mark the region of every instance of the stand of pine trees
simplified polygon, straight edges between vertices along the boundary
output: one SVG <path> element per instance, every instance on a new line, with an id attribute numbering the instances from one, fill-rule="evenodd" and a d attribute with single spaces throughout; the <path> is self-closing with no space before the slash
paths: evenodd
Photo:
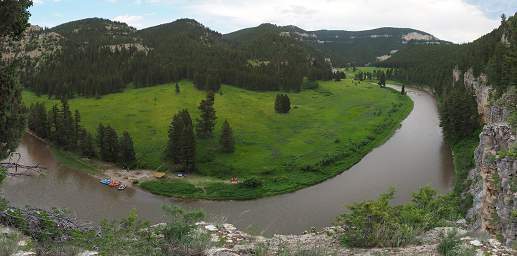
<path id="1" fill-rule="evenodd" d="M 61 106 L 53 105 L 50 111 L 47 112 L 45 105 L 42 103 L 36 103 L 30 106 L 28 117 L 28 128 L 37 135 L 53 143 L 57 146 L 66 150 L 75 152 L 79 154 L 83 157 L 94 158 L 98 156 L 101 160 L 118 164 L 125 168 L 134 168 L 137 164 L 132 138 L 126 131 L 119 140 L 117 133 L 112 127 L 100 124 L 97 129 L 96 142 L 94 142 L 93 136 L 84 129 L 80 123 L 80 113 L 76 110 L 73 116 L 67 100 L 61 100 Z"/>
<path id="2" fill-rule="evenodd" d="M 193 172 L 196 170 L 195 160 L 196 154 L 196 144 L 192 120 L 188 111 L 186 110 L 180 110 L 173 118 L 169 127 L 168 136 L 168 142 L 164 154 L 165 159 L 172 165 L 173 169 L 178 171 Z"/>
<path id="3" fill-rule="evenodd" d="M 276 96 L 274 108 L 277 113 L 287 113 L 290 111 L 291 107 L 291 103 L 289 98 L 287 94 L 279 94 Z"/>

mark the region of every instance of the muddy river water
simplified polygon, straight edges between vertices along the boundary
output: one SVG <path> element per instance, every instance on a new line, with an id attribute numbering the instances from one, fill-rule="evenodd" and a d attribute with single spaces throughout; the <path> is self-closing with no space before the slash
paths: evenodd
<path id="1" fill-rule="evenodd" d="M 435 99 L 429 93 L 410 89 L 408 94 L 414 102 L 414 110 L 402 123 L 400 129 L 383 145 L 375 149 L 354 166 L 336 177 L 320 184 L 291 193 L 262 199 L 247 201 L 186 201 L 156 196 L 141 190 L 130 188 L 120 192 L 100 185 L 98 180 L 84 173 L 65 168 L 57 163 L 48 146 L 29 135 L 25 135 L 18 149 L 22 154 L 24 163 L 39 163 L 48 168 L 46 175 L 35 177 L 9 177 L 0 187 L 0 192 L 11 204 L 21 207 L 27 205 L 42 208 L 66 208 L 80 219 L 94 221 L 125 217 L 131 209 L 136 209 L 140 216 L 153 222 L 164 221 L 164 215 L 161 207 L 165 204 L 174 204 L 182 206 L 202 209 L 207 213 L 209 220 L 223 221 L 234 224 L 242 230 L 269 235 L 274 233 L 287 234 L 296 234 L 313 227 L 322 227 L 332 224 L 336 216 L 345 211 L 345 205 L 364 200 L 375 198 L 393 186 L 397 189 L 396 204 L 409 200 L 412 192 L 425 185 L 430 185 L 441 192 L 446 192 L 451 188 L 453 168 L 450 150 L 443 140 Z"/>

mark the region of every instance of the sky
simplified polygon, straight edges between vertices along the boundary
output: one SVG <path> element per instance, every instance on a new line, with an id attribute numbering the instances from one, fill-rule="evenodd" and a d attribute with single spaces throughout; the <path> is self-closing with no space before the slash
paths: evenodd
<path id="1" fill-rule="evenodd" d="M 30 22 L 36 25 L 51 27 L 67 22 L 84 18 L 99 17 L 124 22 L 139 29 L 170 22 L 180 18 L 193 18 L 210 28 L 222 33 L 228 33 L 244 28 L 256 26 L 265 23 L 273 23 L 279 25 L 295 25 L 307 30 L 332 29 L 355 31 L 383 27 L 401 27 L 417 29 L 430 33 L 441 39 L 459 43 L 470 42 L 489 32 L 500 24 L 501 13 L 511 17 L 517 10 L 517 0 L 123 0 L 122 0 L 34 0 L 34 5 L 30 10 L 32 15 Z"/>

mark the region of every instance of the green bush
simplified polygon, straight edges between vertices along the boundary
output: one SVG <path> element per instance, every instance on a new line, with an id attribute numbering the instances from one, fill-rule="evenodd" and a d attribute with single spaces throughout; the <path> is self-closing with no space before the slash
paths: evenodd
<path id="1" fill-rule="evenodd" d="M 342 235 L 341 240 L 344 245 L 355 247 L 397 247 L 416 242 L 416 236 L 428 230 L 443 224 L 445 220 L 454 220 L 460 218 L 459 210 L 457 206 L 458 200 L 452 195 L 437 196 L 437 193 L 429 187 L 425 187 L 413 194 L 413 200 L 405 205 L 397 206 L 389 205 L 395 194 L 393 189 L 386 193 L 381 195 L 377 200 L 367 201 L 354 204 L 348 207 L 350 211 L 338 217 L 338 223 L 346 227 L 347 231 Z"/>
<path id="2" fill-rule="evenodd" d="M 255 177 L 252 177 L 247 179 L 241 184 L 244 186 L 250 188 L 257 188 L 263 186 L 263 182 L 259 179 Z"/>
<path id="3" fill-rule="evenodd" d="M 440 242 L 437 249 L 440 254 L 444 256 L 472 256 L 476 255 L 476 251 L 472 248 L 463 246 L 461 241 L 458 236 L 456 230 L 451 231 L 446 234 L 442 233 L 441 235 Z"/>
<path id="4" fill-rule="evenodd" d="M 7 176 L 7 170 L 3 168 L 0 168 L 0 183 L 2 183 L 2 182 Z"/>

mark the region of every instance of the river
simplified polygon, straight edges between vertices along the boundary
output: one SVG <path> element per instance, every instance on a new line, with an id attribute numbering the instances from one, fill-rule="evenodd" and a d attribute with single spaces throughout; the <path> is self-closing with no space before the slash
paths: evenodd
<path id="1" fill-rule="evenodd" d="M 314 186 L 292 193 L 250 201 L 229 201 L 179 200 L 157 196 L 138 189 L 129 188 L 124 191 L 117 191 L 100 185 L 97 179 L 79 171 L 74 171 L 59 165 L 54 158 L 48 146 L 30 135 L 25 135 L 17 151 L 23 155 L 22 161 L 27 164 L 38 163 L 48 168 L 47 174 L 35 177 L 8 177 L 0 187 L 0 193 L 13 205 L 20 207 L 27 205 L 46 209 L 54 207 L 69 209 L 72 214 L 83 220 L 98 221 L 102 219 L 125 218 L 131 209 L 136 209 L 139 216 L 154 222 L 163 221 L 165 217 L 161 208 L 163 204 L 176 204 L 184 207 L 204 209 L 208 216 L 208 220 L 232 223 L 242 230 L 264 235 L 281 234 L 298 234 L 312 227 L 318 228 L 331 225 L 337 216 L 346 210 L 345 205 L 364 200 L 373 199 L 391 187 L 397 188 L 397 196 L 394 202 L 401 203 L 410 200 L 411 193 L 426 185 L 430 185 L 441 192 L 448 192 L 452 185 L 453 166 L 450 150 L 444 141 L 435 100 L 432 95 L 422 91 L 409 89 L 408 94 L 414 102 L 414 109 L 402 123 L 400 128 L 386 143 L 372 151 L 353 167 L 332 179 Z"/>

